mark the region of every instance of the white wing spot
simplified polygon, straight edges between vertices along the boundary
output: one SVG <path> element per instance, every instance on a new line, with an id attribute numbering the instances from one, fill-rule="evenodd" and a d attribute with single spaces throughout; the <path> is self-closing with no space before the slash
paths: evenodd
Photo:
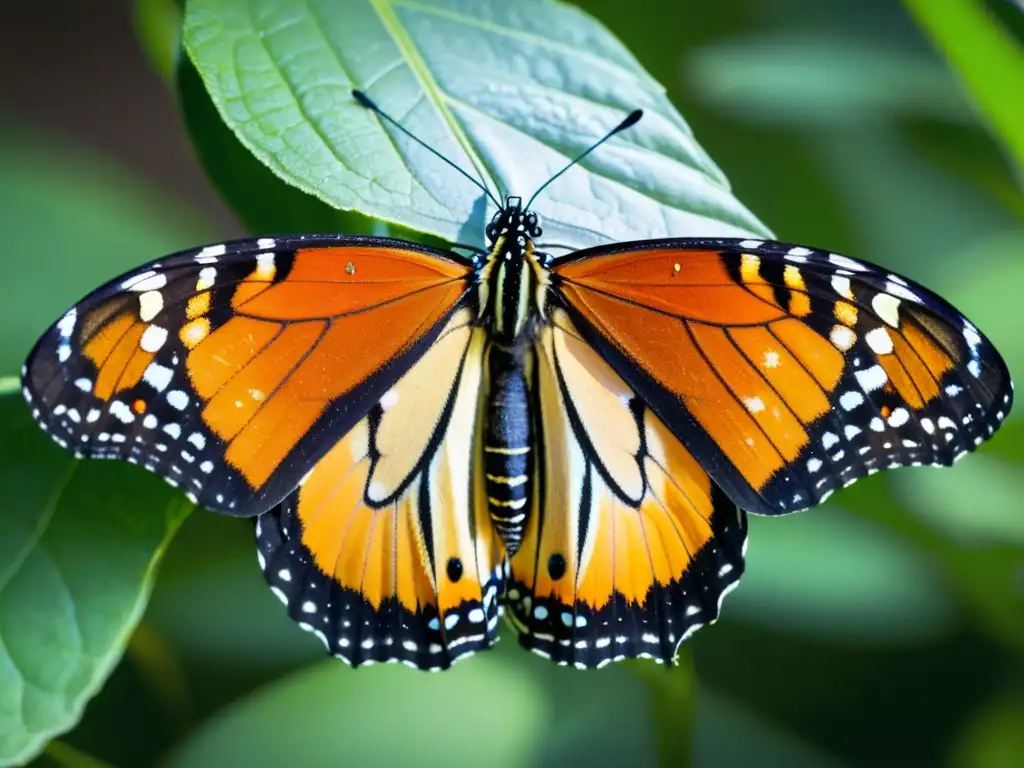
<path id="1" fill-rule="evenodd" d="M 393 388 L 384 393 L 379 402 L 381 408 L 386 411 L 396 405 L 400 399 L 397 391 Z"/>
<path id="2" fill-rule="evenodd" d="M 882 327 L 878 327 L 867 332 L 864 337 L 869 347 L 878 355 L 883 355 L 892 353 L 894 347 L 892 339 L 887 330 Z"/>
<path id="3" fill-rule="evenodd" d="M 888 417 L 888 422 L 891 427 L 899 427 L 905 424 L 909 421 L 909 412 L 904 408 L 900 407 L 893 410 L 892 414 Z"/>
<path id="4" fill-rule="evenodd" d="M 139 318 L 144 322 L 148 322 L 154 319 L 160 312 L 163 308 L 163 296 L 157 289 L 140 294 L 139 299 Z"/>
<path id="5" fill-rule="evenodd" d="M 141 336 L 139 344 L 141 349 L 147 352 L 154 353 L 160 350 L 166 341 L 168 335 L 167 330 L 160 326 L 156 325 L 149 325 Z"/>
<path id="6" fill-rule="evenodd" d="M 869 368 L 861 370 L 856 370 L 854 374 L 862 389 L 866 392 L 872 392 L 884 386 L 888 379 L 886 372 L 881 366 L 876 364 Z"/>
<path id="7" fill-rule="evenodd" d="M 164 391 L 171 381 L 173 376 L 172 370 L 155 362 L 151 362 L 143 372 L 143 380 L 159 392 Z"/>
<path id="8" fill-rule="evenodd" d="M 920 297 L 914 293 L 908 288 L 891 281 L 887 282 L 885 287 L 887 292 L 897 297 L 915 302 L 916 303 L 922 303 Z"/>
<path id="9" fill-rule="evenodd" d="M 744 399 L 744 404 L 750 413 L 754 414 L 765 410 L 765 405 L 761 398 L 756 396 Z"/>
<path id="10" fill-rule="evenodd" d="M 185 409 L 189 402 L 188 396 L 184 391 L 175 389 L 167 393 L 166 399 L 171 406 L 180 411 Z"/>
<path id="11" fill-rule="evenodd" d="M 196 291 L 202 291 L 207 290 L 215 284 L 217 272 L 216 268 L 212 267 L 207 267 L 201 270 L 200 270 L 196 286 Z"/>
<path id="12" fill-rule="evenodd" d="M 850 411 L 863 404 L 864 398 L 862 393 L 852 390 L 842 393 L 839 399 L 840 406 L 845 410 Z"/>
<path id="13" fill-rule="evenodd" d="M 830 262 L 840 267 L 851 270 L 858 271 L 867 271 L 867 267 L 847 257 L 834 253 L 829 255 Z"/>
<path id="14" fill-rule="evenodd" d="M 132 423 L 135 419 L 134 415 L 126 404 L 119 400 L 113 400 L 109 406 L 109 412 L 123 423 L 128 424 Z"/>
<path id="15" fill-rule="evenodd" d="M 203 264 L 216 262 L 218 257 L 223 256 L 226 252 L 226 246 L 222 244 L 205 247 L 195 255 L 195 262 Z"/>
<path id="16" fill-rule="evenodd" d="M 72 307 L 57 323 L 56 325 L 62 338 L 66 338 L 70 337 L 77 320 L 77 310 Z"/>
<path id="17" fill-rule="evenodd" d="M 807 260 L 807 256 L 811 255 L 812 251 L 804 247 L 798 246 L 790 249 L 787 253 L 784 258 L 797 263 L 805 263 Z"/>
<path id="18" fill-rule="evenodd" d="M 837 324 L 832 327 L 830 334 L 830 340 L 837 349 L 844 352 L 850 350 L 856 341 L 856 334 L 849 328 L 844 325 Z"/>
<path id="19" fill-rule="evenodd" d="M 900 300 L 893 296 L 887 293 L 876 293 L 872 299 L 872 307 L 876 315 L 890 326 L 895 328 L 899 328 L 899 312 Z"/>
<path id="20" fill-rule="evenodd" d="M 854 299 L 849 278 L 838 276 L 832 276 L 831 284 L 836 293 L 845 298 L 850 300 Z"/>

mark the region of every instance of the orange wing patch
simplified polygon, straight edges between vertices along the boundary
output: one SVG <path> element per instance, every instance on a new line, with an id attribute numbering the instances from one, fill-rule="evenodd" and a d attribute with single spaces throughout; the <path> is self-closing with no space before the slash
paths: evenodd
<path id="1" fill-rule="evenodd" d="M 580 337 L 564 312 L 555 310 L 537 345 L 537 381 L 544 450 L 542 478 L 520 549 L 511 559 L 510 613 L 525 646 L 560 662 L 585 667 L 600 666 L 617 657 L 645 656 L 671 662 L 683 637 L 718 616 L 719 599 L 741 575 L 745 521 L 686 450 L 653 413 L 643 407 L 628 386 Z"/>
<path id="2" fill-rule="evenodd" d="M 330 237 L 246 241 L 185 252 L 138 269 L 98 290 L 69 311 L 39 343 L 26 368 L 26 394 L 35 401 L 38 417 L 58 440 L 86 456 L 128 459 L 160 474 L 205 506 L 232 514 L 253 515 L 266 510 L 293 489 L 339 435 L 352 427 L 431 344 L 470 288 L 472 268 L 434 251 L 373 240 Z"/>
<path id="3" fill-rule="evenodd" d="M 653 249 L 640 252 L 634 251 L 572 261 L 555 270 L 568 284 L 584 286 L 591 291 L 603 293 L 671 315 L 677 314 L 681 306 L 686 308 L 688 318 L 704 322 L 730 325 L 764 323 L 783 317 L 785 312 L 762 291 L 752 293 L 732 279 L 723 261 L 713 253 L 682 253 L 677 249 Z M 749 274 L 754 285 L 765 287 L 755 268 Z"/>
<path id="4" fill-rule="evenodd" d="M 620 376 L 634 388 L 732 497 L 746 509 L 767 515 L 788 512 L 816 504 L 834 489 L 887 466 L 925 463 L 948 464 L 991 434 L 1005 416 L 1010 404 L 1009 379 L 1002 361 L 976 328 L 938 297 L 900 277 L 846 257 L 769 241 L 657 241 L 628 250 L 613 247 L 581 252 L 553 268 L 553 286 L 589 340 L 601 349 Z"/>
<path id="5" fill-rule="evenodd" d="M 441 668 L 495 641 L 503 554 L 499 538 L 493 533 L 480 485 L 470 483 L 479 451 L 479 425 L 484 333 L 470 327 L 468 311 L 455 315 L 437 341 L 360 422 L 320 460 L 300 488 L 279 507 L 260 518 L 258 537 L 266 577 L 288 607 L 291 616 L 319 636 L 329 650 L 355 666 L 370 661 L 402 661 L 421 668 Z"/>

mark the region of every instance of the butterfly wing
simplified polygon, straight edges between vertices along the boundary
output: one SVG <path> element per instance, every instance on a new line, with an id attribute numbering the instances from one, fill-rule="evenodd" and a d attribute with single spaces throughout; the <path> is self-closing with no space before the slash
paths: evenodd
<path id="1" fill-rule="evenodd" d="M 555 308 L 536 345 L 533 388 L 539 403 L 537 422 L 540 478 L 520 549 L 512 558 L 507 607 L 524 646 L 560 663 L 589 669 L 626 657 L 647 657 L 671 663 L 681 642 L 699 627 L 716 620 L 722 599 L 743 573 L 747 520 L 657 416 L 579 334 L 564 310 Z"/>
<path id="2" fill-rule="evenodd" d="M 286 604 L 291 617 L 322 640 L 330 652 L 354 666 L 374 661 L 400 661 L 421 669 L 446 668 L 458 659 L 496 641 L 500 594 L 504 592 L 503 548 L 491 525 L 483 492 L 480 434 L 484 331 L 473 327 L 470 311 L 457 310 L 432 347 L 314 467 L 301 486 L 278 506 L 257 519 L 259 561 L 273 590 Z"/>
<path id="3" fill-rule="evenodd" d="M 211 509 L 238 515 L 256 515 L 283 500 L 341 436 L 350 430 L 434 341 L 452 312 L 466 300 L 473 269 L 448 254 L 398 241 L 337 236 L 246 240 L 179 253 L 135 270 L 98 289 L 66 313 L 39 341 L 23 369 L 24 393 L 39 424 L 59 442 L 80 456 L 127 459 L 159 474 Z"/>
<path id="4" fill-rule="evenodd" d="M 566 309 L 580 331 L 740 507 L 761 514 L 782 514 L 815 505 L 836 488 L 886 467 L 927 464 L 948 465 L 990 437 L 1011 407 L 1012 385 L 1004 361 L 974 325 L 941 298 L 922 287 L 871 264 L 812 249 L 773 242 L 726 240 L 666 240 L 631 243 L 579 252 L 553 264 L 554 302 Z"/>

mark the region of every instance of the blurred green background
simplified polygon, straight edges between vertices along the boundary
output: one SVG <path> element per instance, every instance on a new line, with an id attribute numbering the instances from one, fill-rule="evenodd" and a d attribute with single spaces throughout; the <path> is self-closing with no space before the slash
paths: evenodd
<path id="1" fill-rule="evenodd" d="M 751 521 L 748 575 L 725 605 L 721 622 L 691 639 L 697 683 L 694 764 L 807 766 L 908 765 L 990 768 L 1024 765 L 1024 424 L 1019 409 L 992 443 L 951 470 L 904 470 L 863 481 L 814 512 L 783 519 Z M 783 239 L 820 245 L 889 266 L 946 295 L 992 338 L 1019 379 L 1024 368 L 1024 202 L 1020 182 L 958 81 L 900 4 L 887 0 L 724 0 L 708 2 L 588 0 L 579 4 L 602 20 L 664 85 L 705 149 L 728 176 L 738 197 Z M 656 727 L 675 728 L 657 695 L 669 673 L 620 665 L 592 674 L 563 670 L 518 649 L 511 634 L 493 651 L 433 677 L 390 666 L 353 672 L 324 659 L 319 642 L 297 630 L 261 581 L 248 522 L 194 513 L 170 547 L 148 609 L 124 659 L 77 726 L 35 762 L 83 765 L 81 751 L 112 765 L 357 764 L 654 765 L 659 759 Z M 177 248 L 245 233 L 202 176 L 169 90 L 140 50 L 129 2 L 85 4 L 63 1 L 0 9 L 0 261 L 0 375 L 16 373 L 33 339 L 71 302 L 116 272 Z"/>

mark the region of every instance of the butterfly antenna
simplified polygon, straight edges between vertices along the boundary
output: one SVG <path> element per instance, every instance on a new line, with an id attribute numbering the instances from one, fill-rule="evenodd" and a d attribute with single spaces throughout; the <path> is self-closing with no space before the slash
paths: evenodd
<path id="1" fill-rule="evenodd" d="M 629 128 L 637 123 L 643 115 L 642 109 L 636 109 L 605 135 L 547 180 L 529 199 L 523 210 L 529 210 L 533 202 L 540 193 L 562 175 L 613 136 Z"/>
<path id="2" fill-rule="evenodd" d="M 418 144 L 456 170 L 484 192 L 487 197 L 501 210 L 502 205 L 482 182 L 413 134 L 396 120 L 382 110 L 369 96 L 360 90 L 354 89 L 351 94 L 361 105 L 372 111 L 381 118 L 395 127 Z"/>

